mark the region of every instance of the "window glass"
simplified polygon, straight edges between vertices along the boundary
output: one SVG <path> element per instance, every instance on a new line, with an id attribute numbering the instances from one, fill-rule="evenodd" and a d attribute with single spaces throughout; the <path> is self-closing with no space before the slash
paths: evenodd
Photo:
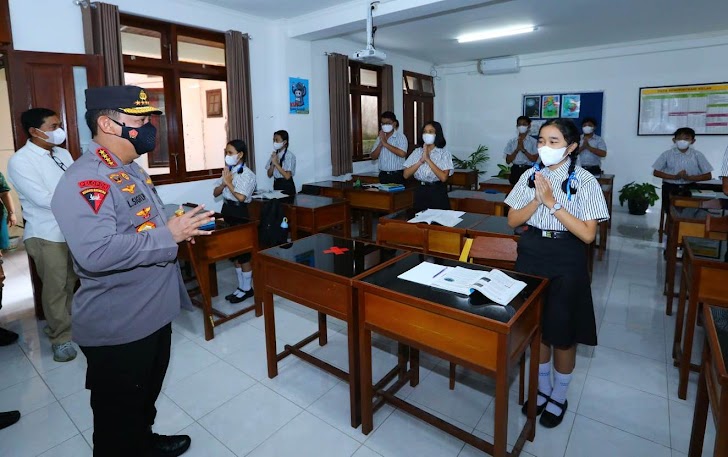
<path id="1" fill-rule="evenodd" d="M 378 73 L 377 71 L 361 68 L 360 71 L 360 85 L 365 86 L 374 87 L 378 87 Z"/>
<path id="2" fill-rule="evenodd" d="M 361 112 L 362 134 L 362 154 L 369 154 L 376 140 L 379 130 L 379 121 L 378 98 L 377 96 L 361 95 Z"/>
<path id="3" fill-rule="evenodd" d="M 164 91 L 165 83 L 163 76 L 156 75 L 133 73 L 124 73 L 125 84 L 130 85 L 135 85 L 144 88 L 151 105 L 160 108 L 165 114 L 159 115 L 151 116 L 151 122 L 157 129 L 157 141 L 155 150 L 149 153 L 143 155 L 136 161 L 151 175 L 169 174 L 170 170 L 169 165 L 168 130 Z"/>
<path id="4" fill-rule="evenodd" d="M 180 82 L 182 113 L 182 126 L 184 134 L 184 152 L 187 171 L 195 171 L 222 168 L 224 164 L 224 152 L 227 142 L 227 95 L 226 82 L 221 81 L 180 78 Z"/>
<path id="5" fill-rule="evenodd" d="M 217 42 L 185 36 L 178 36 L 178 55 L 179 61 L 219 66 L 225 66 L 225 54 L 224 43 Z"/>
<path id="6" fill-rule="evenodd" d="M 122 53 L 126 55 L 158 59 L 162 57 L 161 33 L 156 31 L 128 26 L 121 26 L 121 33 Z"/>

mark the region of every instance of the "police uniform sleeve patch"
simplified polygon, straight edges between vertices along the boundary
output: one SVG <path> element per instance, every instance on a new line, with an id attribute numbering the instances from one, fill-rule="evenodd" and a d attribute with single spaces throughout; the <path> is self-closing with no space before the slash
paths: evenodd
<path id="1" fill-rule="evenodd" d="M 122 193 L 123 192 L 126 192 L 133 195 L 135 193 L 135 189 L 136 185 L 135 184 L 131 184 L 121 188 Z"/>
<path id="2" fill-rule="evenodd" d="M 79 181 L 78 184 L 81 189 L 80 194 L 89 205 L 93 212 L 97 215 L 107 195 L 110 188 L 109 184 L 105 182 L 97 180 L 86 180 L 84 181 Z"/>
<path id="3" fill-rule="evenodd" d="M 154 223 L 155 222 L 147 221 L 137 227 L 136 230 L 139 233 L 150 230 L 156 228 L 156 224 Z"/>
<path id="4" fill-rule="evenodd" d="M 135 213 L 135 215 L 143 218 L 144 219 L 148 219 L 150 216 L 151 211 L 151 207 L 146 207 L 141 210 Z"/>

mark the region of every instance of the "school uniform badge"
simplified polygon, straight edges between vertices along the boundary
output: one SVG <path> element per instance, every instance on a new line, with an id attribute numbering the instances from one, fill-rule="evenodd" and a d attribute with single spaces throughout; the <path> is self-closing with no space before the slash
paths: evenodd
<path id="1" fill-rule="evenodd" d="M 89 205 L 94 213 L 97 215 L 108 193 L 110 186 L 108 183 L 97 180 L 86 180 L 78 182 L 78 184 L 81 189 L 80 194 Z"/>
<path id="2" fill-rule="evenodd" d="M 139 233 L 150 230 L 156 228 L 156 224 L 150 221 L 147 221 L 142 224 L 135 229 Z"/>

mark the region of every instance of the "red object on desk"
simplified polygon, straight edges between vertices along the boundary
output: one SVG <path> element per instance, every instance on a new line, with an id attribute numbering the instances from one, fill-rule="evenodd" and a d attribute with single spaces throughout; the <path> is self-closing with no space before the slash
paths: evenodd
<path id="1" fill-rule="evenodd" d="M 324 251 L 325 254 L 330 254 L 332 253 L 336 255 L 341 255 L 348 251 L 350 249 L 346 248 L 341 248 L 334 246 L 329 249 Z"/>

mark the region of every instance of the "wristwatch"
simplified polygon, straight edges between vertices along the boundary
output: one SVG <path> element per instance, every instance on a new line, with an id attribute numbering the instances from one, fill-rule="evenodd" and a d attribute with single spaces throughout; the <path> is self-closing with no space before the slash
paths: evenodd
<path id="1" fill-rule="evenodd" d="M 550 210 L 550 214 L 553 215 L 559 210 L 562 209 L 562 205 L 560 203 L 556 202 Z"/>

